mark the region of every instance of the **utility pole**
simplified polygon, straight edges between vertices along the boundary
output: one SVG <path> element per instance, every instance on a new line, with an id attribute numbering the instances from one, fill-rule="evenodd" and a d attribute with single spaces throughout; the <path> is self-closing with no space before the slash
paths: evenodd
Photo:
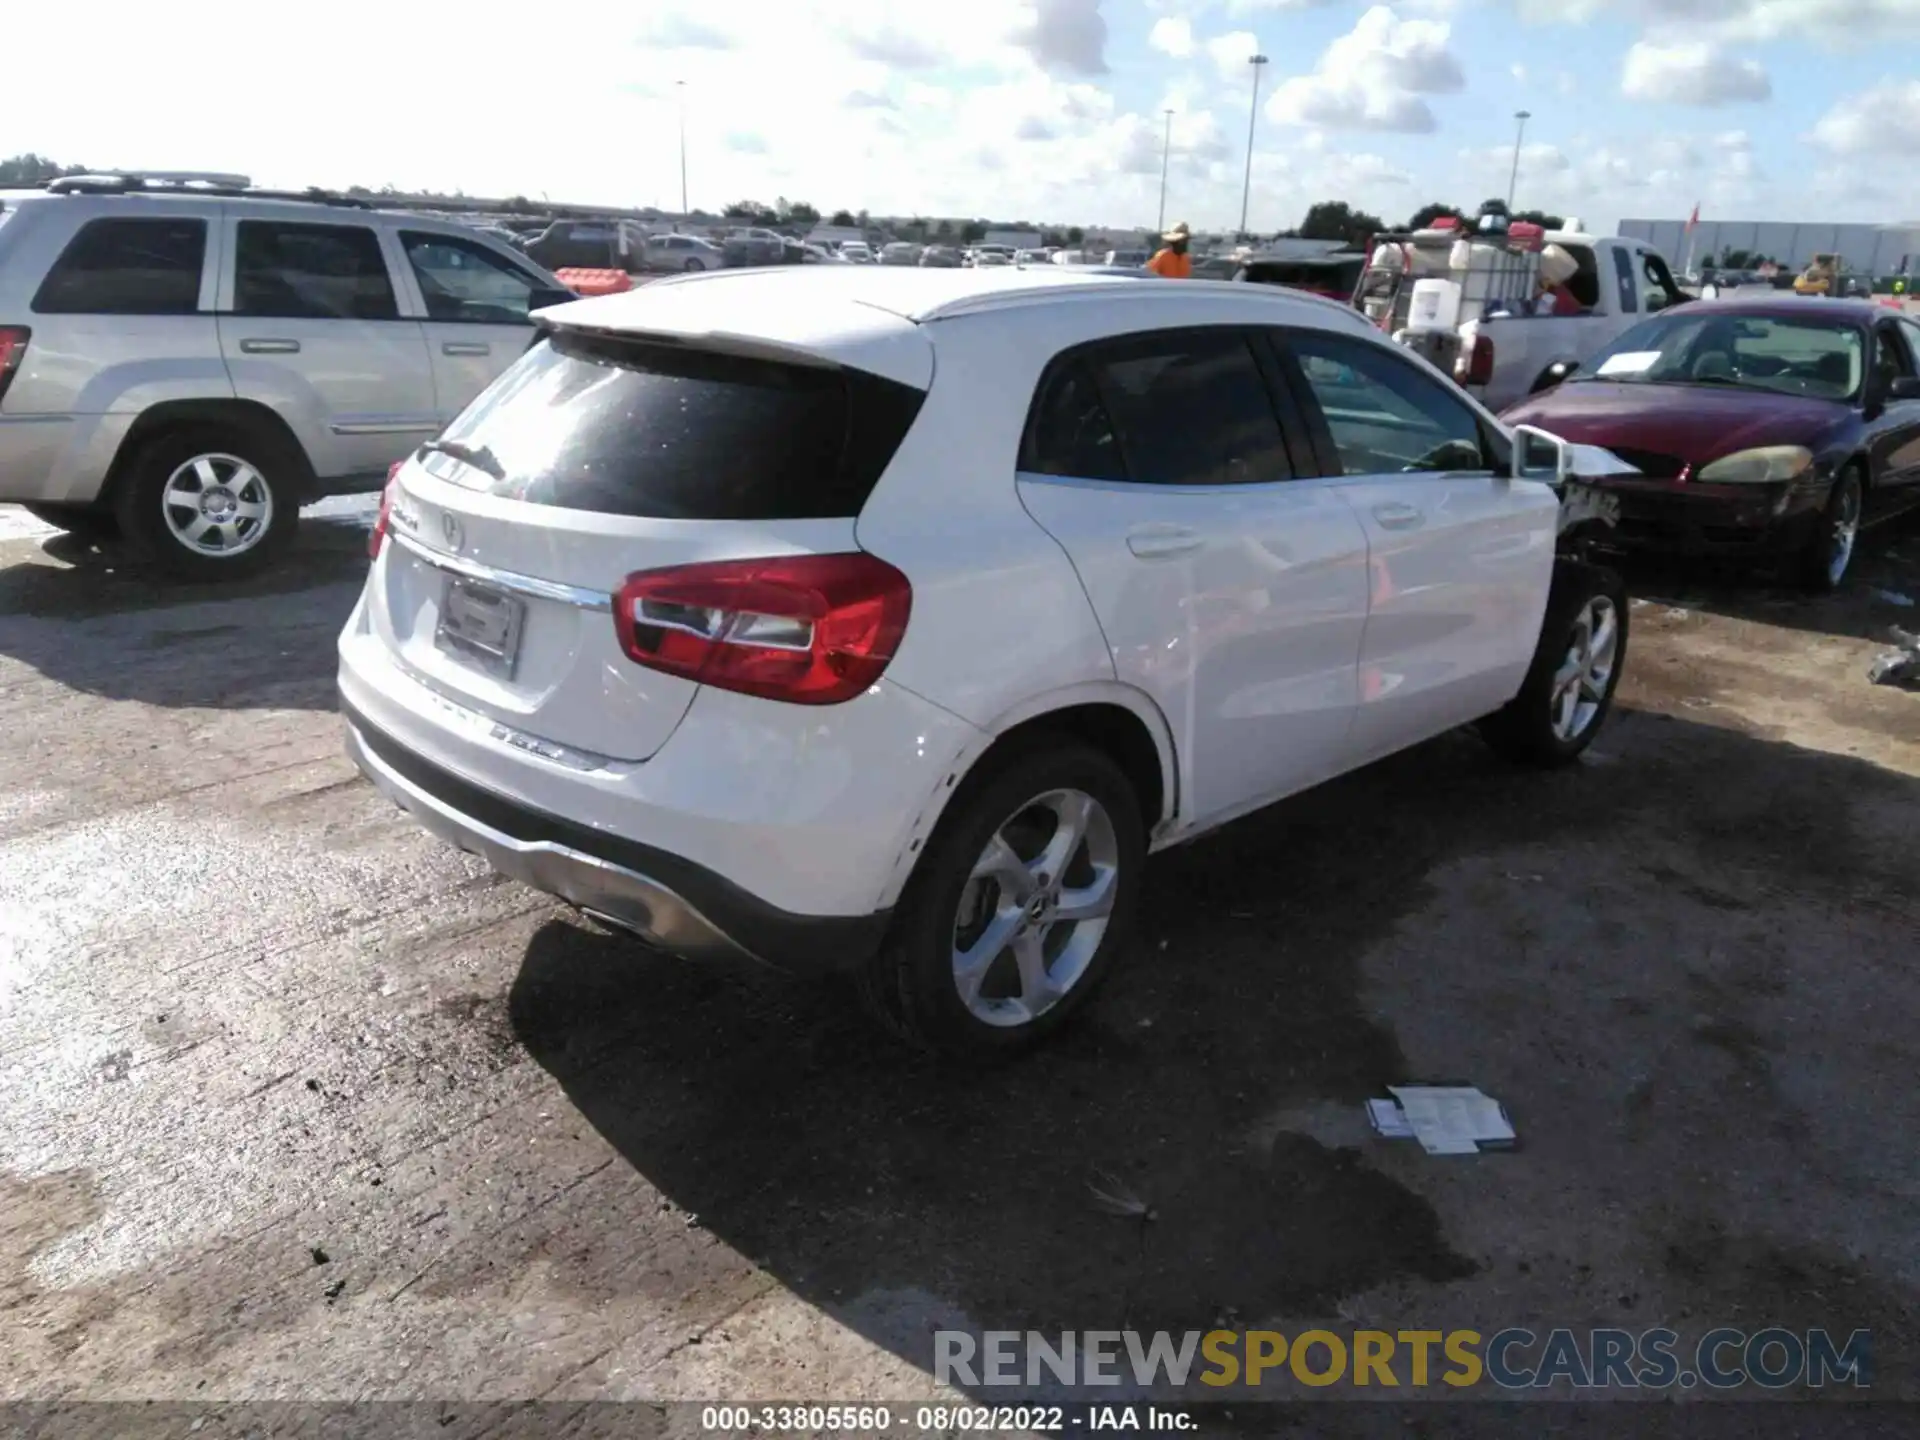
<path id="1" fill-rule="evenodd" d="M 1250 194 L 1251 170 L 1261 73 L 1262 67 L 1269 63 L 1269 56 L 1257 53 L 1249 57 L 1248 62 L 1253 70 L 1253 91 L 1250 109 L 1249 130 L 1245 174 L 1243 185 L 1243 201 L 1239 232 L 1242 236 L 1246 235 Z"/>
<path id="2" fill-rule="evenodd" d="M 1171 121 L 1175 112 L 1169 108 L 1164 111 L 1163 162 L 1160 188 L 1159 217 L 1155 234 L 1163 234 L 1165 230 L 1166 196 L 1168 172 L 1168 164 L 1170 156 L 1170 141 Z"/>
<path id="3" fill-rule="evenodd" d="M 685 81 L 675 81 L 678 104 L 679 134 L 679 149 L 682 213 L 683 218 L 690 214 L 688 203 L 687 178 L 685 90 Z"/>
<path id="4" fill-rule="evenodd" d="M 1532 118 L 1529 111 L 1521 110 L 1515 113 L 1517 129 L 1507 202 L 1508 211 L 1511 216 L 1515 199 L 1518 169 L 1520 164 L 1523 138 L 1527 122 Z"/>

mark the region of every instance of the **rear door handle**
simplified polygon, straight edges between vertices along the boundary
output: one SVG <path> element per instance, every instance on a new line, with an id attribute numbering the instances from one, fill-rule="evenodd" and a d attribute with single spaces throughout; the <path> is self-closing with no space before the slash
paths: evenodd
<path id="1" fill-rule="evenodd" d="M 253 354 L 287 354 L 300 352 L 301 346 L 297 340 L 270 338 L 243 338 L 239 343 L 239 348 L 242 353 Z"/>
<path id="2" fill-rule="evenodd" d="M 1403 503 L 1388 503 L 1375 506 L 1372 512 L 1375 519 L 1385 529 L 1407 529 L 1416 527 L 1423 522 L 1423 513 L 1418 507 Z"/>
<path id="3" fill-rule="evenodd" d="M 490 353 L 490 345 L 484 342 L 455 342 L 449 341 L 442 344 L 442 354 L 449 356 L 483 356 Z"/>
<path id="4" fill-rule="evenodd" d="M 1141 559 L 1167 558 L 1191 552 L 1200 548 L 1204 543 L 1204 537 L 1197 532 L 1181 527 L 1166 526 L 1139 529 L 1128 534 L 1126 543 L 1132 554 Z"/>

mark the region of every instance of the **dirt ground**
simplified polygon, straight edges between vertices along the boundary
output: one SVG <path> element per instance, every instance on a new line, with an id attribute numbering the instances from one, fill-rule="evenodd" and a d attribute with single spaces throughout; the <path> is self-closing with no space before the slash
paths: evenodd
<path id="1" fill-rule="evenodd" d="M 0 1398 L 909 1399 L 933 1394 L 931 1330 L 1070 1328 L 1652 1326 L 1873 1330 L 1876 1394 L 1920 1398 L 1914 1356 L 1920 1185 L 1920 698 L 1865 681 L 1887 623 L 1919 620 L 1920 534 L 1874 541 L 1843 597 L 1812 604 L 1748 578 L 1637 574 L 1631 653 L 1618 711 L 1585 765 L 1546 777 L 1506 768 L 1463 733 L 1352 775 L 1152 863 L 1140 946 L 1085 1022 L 1040 1056 L 983 1074 L 909 1060 L 874 1036 L 837 991 L 659 959 L 427 838 L 354 775 L 333 712 L 333 641 L 364 573 L 364 510 L 310 523 L 284 572 L 236 591 L 164 592 L 18 520 L 0 539 Z M 1523 1142 L 1515 1153 L 1445 1160 L 1369 1136 L 1360 1103 L 1396 1080 L 1466 1078 L 1506 1103 Z M 1153 1206 L 1150 1224 L 1101 1213 L 1087 1188 L 1104 1171 Z"/>

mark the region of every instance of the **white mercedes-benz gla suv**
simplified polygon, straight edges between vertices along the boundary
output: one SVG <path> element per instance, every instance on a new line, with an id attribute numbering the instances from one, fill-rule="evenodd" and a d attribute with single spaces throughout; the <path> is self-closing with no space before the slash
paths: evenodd
<path id="1" fill-rule="evenodd" d="M 1517 438 L 1432 369 L 1335 303 L 1269 288 L 1036 269 L 813 268 L 694 276 L 543 311 L 546 337 L 390 478 L 365 591 L 341 637 L 339 683 L 351 755 L 377 786 L 434 833 L 668 952 L 848 973 L 896 1031 L 952 1051 L 1004 1050 L 1046 1034 L 1086 999 L 1124 946 L 1148 854 L 1467 721 L 1511 755 L 1553 764 L 1578 756 L 1605 717 L 1624 660 L 1628 615 L 1617 577 L 1556 552 L 1566 487 L 1580 454 L 1538 434 Z"/>

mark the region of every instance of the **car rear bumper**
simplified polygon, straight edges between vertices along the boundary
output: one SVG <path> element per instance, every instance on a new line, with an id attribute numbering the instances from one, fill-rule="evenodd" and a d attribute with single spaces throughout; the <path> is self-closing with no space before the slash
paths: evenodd
<path id="1" fill-rule="evenodd" d="M 890 918 L 885 912 L 856 917 L 801 916 L 777 909 L 712 871 L 667 852 L 552 815 L 465 780 L 411 752 L 343 700 L 348 755 L 374 786 L 434 835 L 487 861 L 495 870 L 615 924 L 663 951 L 689 959 L 746 958 L 804 974 L 851 969 L 876 953 Z"/>

